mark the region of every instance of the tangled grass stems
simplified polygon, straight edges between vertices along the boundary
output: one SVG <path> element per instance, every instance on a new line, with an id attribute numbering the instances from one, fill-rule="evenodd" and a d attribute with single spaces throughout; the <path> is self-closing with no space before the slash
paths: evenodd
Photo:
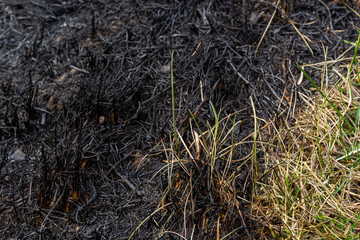
<path id="1" fill-rule="evenodd" d="M 281 120 L 276 124 L 271 123 L 272 127 L 267 133 L 260 133 L 270 137 L 265 153 L 265 167 L 266 176 L 259 181 L 257 185 L 261 194 L 257 196 L 259 201 L 255 203 L 261 210 L 262 218 L 267 219 L 270 229 L 274 236 L 289 239 L 306 239 L 310 237 L 314 239 L 358 239 L 360 235 L 360 208 L 359 204 L 360 196 L 360 160 L 359 107 L 360 91 L 358 85 L 358 66 L 357 51 L 360 40 L 355 45 L 355 54 L 347 68 L 346 75 L 341 75 L 339 71 L 335 71 L 339 78 L 332 87 L 324 86 L 318 87 L 313 79 L 299 66 L 304 75 L 313 85 L 318 95 L 303 96 L 307 106 L 299 111 L 294 123 L 290 123 L 285 120 Z M 322 69 L 328 69 L 328 65 Z"/>
<path id="2" fill-rule="evenodd" d="M 240 183 L 241 176 L 240 172 L 248 167 L 247 162 L 252 161 L 253 153 L 241 159 L 237 159 L 236 149 L 243 144 L 253 143 L 253 141 L 235 141 L 235 128 L 240 126 L 242 122 L 236 120 L 235 115 L 247 109 L 244 109 L 220 119 L 221 112 L 217 112 L 214 105 L 210 102 L 210 107 L 213 113 L 214 119 L 214 125 L 207 123 L 207 128 L 204 132 L 200 127 L 196 119 L 191 111 L 192 121 L 190 121 L 189 129 L 190 133 L 185 140 L 178 131 L 177 136 L 179 140 L 179 151 L 176 150 L 176 146 L 172 145 L 167 151 L 167 168 L 172 170 L 167 171 L 169 182 L 163 198 L 163 206 L 170 203 L 172 204 L 164 210 L 164 215 L 168 214 L 168 218 L 164 222 L 163 227 L 164 231 L 163 234 L 170 234 L 171 230 L 169 223 L 171 218 L 182 219 L 183 231 L 182 237 L 186 239 L 191 235 L 207 237 L 212 236 L 217 239 L 224 239 L 233 234 L 241 234 L 248 233 L 244 219 L 241 217 L 243 209 L 240 196 L 242 191 L 239 187 L 245 185 Z M 252 184 L 251 175 L 250 173 L 250 179 L 242 180 L 245 184 Z M 216 226 L 210 225 L 211 222 L 216 222 Z M 195 123 L 195 129 L 192 123 Z"/>

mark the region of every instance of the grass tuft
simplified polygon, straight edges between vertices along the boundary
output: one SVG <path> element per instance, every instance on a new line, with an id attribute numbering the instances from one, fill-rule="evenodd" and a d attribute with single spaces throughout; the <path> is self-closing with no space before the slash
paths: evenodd
<path id="1" fill-rule="evenodd" d="M 360 90 L 358 84 L 358 70 L 357 51 L 359 44 L 359 40 L 355 45 L 355 55 L 344 71 L 344 75 L 340 74 L 338 70 L 333 70 L 337 75 L 333 87 L 319 87 L 311 77 L 299 66 L 304 75 L 313 85 L 317 94 L 302 98 L 308 105 L 299 111 L 294 123 L 289 123 L 286 119 L 270 122 L 271 128 L 265 133 L 260 133 L 269 137 L 268 146 L 264 152 L 266 161 L 264 173 L 257 184 L 260 193 L 257 197 L 258 201 L 253 203 L 254 208 L 258 208 L 258 216 L 265 220 L 274 236 L 291 239 L 306 239 L 310 237 L 317 239 L 359 239 L 360 235 L 360 154 L 359 109 Z M 322 69 L 328 69 L 328 65 Z"/>
<path id="2" fill-rule="evenodd" d="M 179 143 L 178 150 L 176 144 L 165 150 L 167 158 L 167 165 L 163 172 L 167 174 L 168 186 L 164 192 L 162 200 L 163 212 L 163 217 L 160 224 L 163 230 L 159 236 L 180 235 L 171 231 L 172 227 L 183 230 L 180 238 L 188 239 L 194 236 L 201 238 L 225 239 L 230 236 L 235 234 L 239 235 L 247 233 L 242 214 L 242 202 L 241 198 L 244 186 L 251 185 L 251 173 L 248 180 L 242 180 L 241 171 L 247 171 L 246 163 L 252 159 L 251 154 L 241 159 L 237 158 L 240 145 L 249 142 L 243 141 L 234 141 L 235 129 L 241 127 L 242 121 L 236 121 L 236 115 L 243 110 L 237 112 L 220 119 L 221 113 L 217 111 L 215 106 L 210 102 L 210 108 L 213 114 L 214 124 L 207 123 L 207 129 L 200 128 L 194 114 L 190 111 L 192 118 L 185 134 L 181 134 L 176 130 Z M 180 225 L 173 227 L 174 222 Z M 245 184 L 240 184 L 241 181 L 246 182 Z"/>

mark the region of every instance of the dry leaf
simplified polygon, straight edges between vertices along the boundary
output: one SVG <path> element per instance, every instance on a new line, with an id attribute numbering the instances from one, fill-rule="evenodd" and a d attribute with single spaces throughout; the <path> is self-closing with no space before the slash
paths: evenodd
<path id="1" fill-rule="evenodd" d="M 51 96 L 48 101 L 47 106 L 46 104 L 46 109 L 51 112 L 54 110 L 55 106 L 54 101 L 55 103 L 55 100 L 53 96 Z"/>

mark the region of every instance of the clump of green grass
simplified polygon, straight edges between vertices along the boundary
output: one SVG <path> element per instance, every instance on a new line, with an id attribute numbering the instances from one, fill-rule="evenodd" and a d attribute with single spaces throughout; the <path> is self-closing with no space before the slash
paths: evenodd
<path id="1" fill-rule="evenodd" d="M 252 182 L 251 178 L 250 161 L 254 160 L 256 153 L 240 158 L 238 153 L 240 145 L 246 143 L 246 139 L 236 142 L 235 129 L 241 127 L 242 121 L 236 121 L 236 115 L 247 108 L 221 118 L 221 112 L 209 101 L 209 107 L 212 113 L 213 123 L 208 122 L 205 128 L 200 127 L 194 114 L 190 111 L 191 120 L 180 132 L 176 125 L 174 93 L 173 64 L 173 51 L 172 55 L 171 68 L 173 132 L 170 136 L 171 142 L 170 146 L 164 142 L 164 151 L 166 155 L 166 165 L 159 173 L 166 175 L 167 185 L 157 211 L 161 210 L 162 216 L 158 223 L 160 230 L 156 238 L 175 236 L 185 239 L 225 239 L 234 234 L 240 236 L 249 233 L 242 213 L 244 192 L 250 190 Z M 244 171 L 248 173 L 246 180 L 242 180 L 240 176 Z M 245 183 L 240 185 L 241 180 Z"/>
<path id="2" fill-rule="evenodd" d="M 179 224 L 174 229 L 183 229 L 181 235 L 185 239 L 197 239 L 203 237 L 214 237 L 214 239 L 224 239 L 230 234 L 242 229 L 241 233 L 245 233 L 245 223 L 242 219 L 242 202 L 240 196 L 240 190 L 237 182 L 239 178 L 241 170 L 245 168 L 245 164 L 252 159 L 250 154 L 242 159 L 236 159 L 237 154 L 234 152 L 240 145 L 246 142 L 234 142 L 234 129 L 243 123 L 240 121 L 236 121 L 236 116 L 240 111 L 220 119 L 219 114 L 211 102 L 210 106 L 216 124 L 212 125 L 208 124 L 206 130 L 202 131 L 198 125 L 194 115 L 189 127 L 189 134 L 185 140 L 178 131 L 177 134 L 179 145 L 175 144 L 166 150 L 167 156 L 167 160 L 166 173 L 168 181 L 168 186 L 163 196 L 162 203 L 164 216 L 168 216 L 164 221 L 162 235 L 176 233 L 169 231 L 172 227 L 169 223 L 177 222 Z"/>
<path id="3" fill-rule="evenodd" d="M 305 77 L 312 83 L 317 94 L 309 97 L 302 96 L 307 106 L 299 111 L 294 123 L 290 123 L 284 120 L 275 124 L 270 122 L 271 128 L 266 134 L 270 136 L 268 147 L 264 148 L 265 170 L 257 185 L 260 194 L 254 200 L 253 207 L 257 214 L 268 224 L 268 228 L 275 238 L 301 239 L 360 239 L 360 140 L 359 127 L 360 113 L 359 102 L 360 98 L 358 62 L 357 57 L 358 41 L 355 45 L 355 52 L 354 56 L 347 66 L 346 74 L 342 75 L 334 67 L 334 74 L 338 79 L 332 87 L 323 84 L 319 87 L 300 66 Z"/>

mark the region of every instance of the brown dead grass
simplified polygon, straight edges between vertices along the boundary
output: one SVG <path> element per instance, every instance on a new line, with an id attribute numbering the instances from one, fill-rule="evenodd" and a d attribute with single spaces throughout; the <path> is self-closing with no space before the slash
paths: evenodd
<path id="1" fill-rule="evenodd" d="M 322 91 L 326 96 L 348 121 L 350 126 L 338 114 L 325 98 L 319 94 L 308 97 L 302 96 L 306 106 L 298 112 L 295 122 L 291 123 L 285 120 L 270 123 L 269 131 L 263 134 L 271 137 L 265 149 L 265 168 L 264 173 L 258 184 L 260 193 L 254 205 L 257 215 L 266 221 L 274 237 L 282 237 L 288 239 L 306 239 L 310 237 L 314 239 L 356 239 L 359 235 L 360 225 L 359 221 L 360 199 L 360 171 L 360 161 L 359 126 L 356 115 L 359 104 L 359 88 L 353 84 L 358 82 L 357 78 L 351 78 L 356 72 L 352 72 L 343 77 L 338 71 L 334 72 L 340 82 L 331 87 L 323 87 Z"/>

